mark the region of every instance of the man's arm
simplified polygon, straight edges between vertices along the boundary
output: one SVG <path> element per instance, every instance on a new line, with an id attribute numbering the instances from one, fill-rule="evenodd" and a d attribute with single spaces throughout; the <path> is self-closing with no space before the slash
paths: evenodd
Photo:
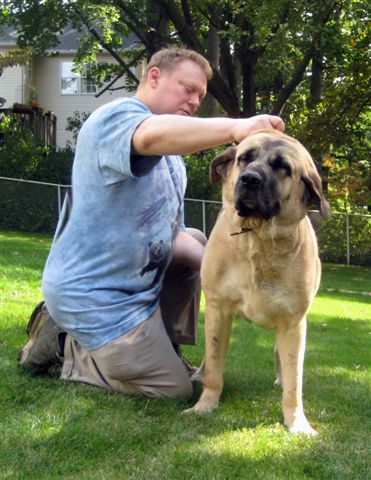
<path id="1" fill-rule="evenodd" d="M 253 131 L 263 128 L 270 128 L 284 131 L 284 123 L 280 117 L 268 115 L 260 115 L 246 119 L 214 118 L 200 118 L 175 115 L 154 115 L 145 120 L 138 128 L 132 138 L 132 144 L 135 153 L 143 156 L 152 155 L 190 154 L 199 151 L 233 142 L 240 142 Z"/>

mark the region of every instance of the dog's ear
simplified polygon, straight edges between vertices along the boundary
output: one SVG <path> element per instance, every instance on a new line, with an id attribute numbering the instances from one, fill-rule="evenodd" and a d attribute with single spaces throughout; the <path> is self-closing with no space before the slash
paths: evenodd
<path id="1" fill-rule="evenodd" d="M 235 157 L 236 149 L 235 147 L 229 147 L 219 155 L 213 159 L 210 168 L 210 178 L 211 184 L 215 184 L 226 178 L 229 169 Z"/>
<path id="2" fill-rule="evenodd" d="M 322 188 L 322 184 L 321 179 L 318 173 L 314 171 L 311 171 L 301 177 L 306 187 L 305 198 L 308 208 L 314 207 L 318 209 L 320 213 L 323 218 L 327 218 L 330 216 L 331 212 L 329 205 L 324 196 Z"/>

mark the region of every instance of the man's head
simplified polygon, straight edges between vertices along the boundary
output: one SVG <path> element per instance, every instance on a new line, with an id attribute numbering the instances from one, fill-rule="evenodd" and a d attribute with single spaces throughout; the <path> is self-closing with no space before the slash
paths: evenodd
<path id="1" fill-rule="evenodd" d="M 209 63 L 205 58 L 194 51 L 180 48 L 171 48 L 161 50 L 155 53 L 148 64 L 138 89 L 137 93 L 137 97 L 145 103 L 154 114 L 176 114 L 189 116 L 194 114 L 206 93 L 207 82 L 212 76 L 212 71 Z"/>

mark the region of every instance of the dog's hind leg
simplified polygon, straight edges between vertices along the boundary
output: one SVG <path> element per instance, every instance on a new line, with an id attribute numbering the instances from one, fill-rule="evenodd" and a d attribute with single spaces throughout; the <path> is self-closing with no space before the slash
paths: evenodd
<path id="1" fill-rule="evenodd" d="M 289 432 L 296 433 L 303 433 L 309 435 L 314 435 L 318 433 L 311 427 L 306 418 L 303 410 L 302 393 L 302 385 L 306 330 L 306 318 L 304 317 L 300 322 L 290 326 L 288 325 L 279 327 L 277 331 L 277 348 L 281 365 L 283 394 L 282 397 L 282 406 L 284 418 L 284 422 Z"/>
<path id="2" fill-rule="evenodd" d="M 232 317 L 223 314 L 219 308 L 211 308 L 206 302 L 205 319 L 205 363 L 204 390 L 197 404 L 192 408 L 185 411 L 186 412 L 205 413 L 214 410 L 218 405 L 223 386 L 223 374 L 226 356 L 227 354 L 232 321 Z"/>

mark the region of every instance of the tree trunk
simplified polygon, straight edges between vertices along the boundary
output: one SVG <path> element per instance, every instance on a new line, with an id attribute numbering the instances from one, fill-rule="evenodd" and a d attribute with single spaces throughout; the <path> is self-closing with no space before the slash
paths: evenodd
<path id="1" fill-rule="evenodd" d="M 242 65 L 242 70 L 243 76 L 242 80 L 243 92 L 243 109 L 242 116 L 247 117 L 252 116 L 256 114 L 256 63 L 255 59 L 251 58 Z"/>
<path id="2" fill-rule="evenodd" d="M 150 44 L 150 48 L 147 49 L 147 55 L 148 61 L 154 53 L 163 48 L 166 48 L 168 45 L 167 39 L 169 34 L 168 29 L 169 20 L 164 9 L 155 2 L 148 2 L 148 24 L 151 28 L 151 32 L 149 34 Z"/>
<path id="3" fill-rule="evenodd" d="M 218 14 L 217 10 L 214 10 L 214 14 L 209 26 L 209 30 L 207 36 L 207 57 L 210 63 L 217 69 L 219 68 L 219 49 L 220 45 L 218 31 L 215 25 L 219 24 L 218 23 L 218 19 L 216 18 Z M 208 92 L 205 98 L 200 109 L 200 115 L 206 117 L 214 117 L 217 105 L 217 101 L 215 97 Z"/>
<path id="4" fill-rule="evenodd" d="M 322 63 L 322 59 L 321 55 L 319 51 L 317 51 L 314 56 L 312 62 L 312 73 L 310 91 L 310 98 L 308 103 L 310 107 L 314 108 L 321 100 L 322 86 L 322 74 L 323 70 Z"/>

